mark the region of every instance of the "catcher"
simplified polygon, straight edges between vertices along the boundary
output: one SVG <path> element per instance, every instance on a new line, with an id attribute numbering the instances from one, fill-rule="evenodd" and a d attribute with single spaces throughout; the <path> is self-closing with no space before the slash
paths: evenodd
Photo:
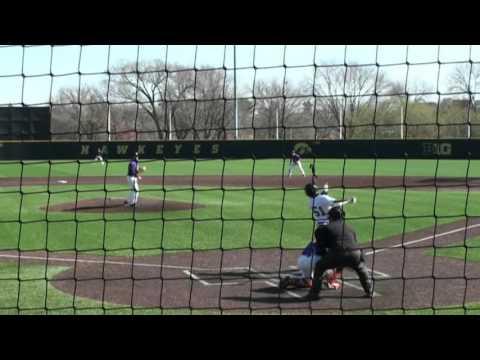
<path id="1" fill-rule="evenodd" d="M 311 241 L 304 249 L 298 259 L 298 266 L 300 273 L 293 277 L 287 276 L 281 279 L 278 287 L 283 290 L 290 287 L 297 288 L 312 288 L 313 271 L 317 263 L 325 253 L 318 245 L 315 241 Z M 337 281 L 333 270 L 326 271 L 325 282 L 327 287 L 333 289 L 339 289 L 341 284 Z"/>

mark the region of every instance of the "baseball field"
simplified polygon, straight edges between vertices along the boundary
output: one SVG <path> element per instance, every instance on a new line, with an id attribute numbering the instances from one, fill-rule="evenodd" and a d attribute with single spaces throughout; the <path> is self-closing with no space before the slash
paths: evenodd
<path id="1" fill-rule="evenodd" d="M 290 179 L 287 175 L 288 161 L 272 160 L 142 160 L 140 164 L 148 167 L 142 178 L 139 206 L 134 209 L 123 206 L 129 190 L 126 179 L 127 161 L 109 161 L 104 165 L 96 161 L 54 161 L 0 162 L 0 314 L 104 314 L 315 313 L 440 313 L 479 314 L 480 308 L 480 162 L 453 160 L 315 160 L 319 184 L 329 183 L 331 195 L 337 198 L 356 196 L 359 202 L 346 208 L 347 220 L 355 229 L 368 258 L 376 294 L 372 299 L 364 299 L 355 275 L 345 270 L 342 290 L 325 290 L 318 302 L 303 302 L 304 289 L 281 292 L 276 287 L 280 276 L 295 271 L 296 257 L 312 237 L 313 221 L 302 187 L 312 179 L 308 169 L 312 160 L 304 160 L 305 178 L 297 172 Z"/>

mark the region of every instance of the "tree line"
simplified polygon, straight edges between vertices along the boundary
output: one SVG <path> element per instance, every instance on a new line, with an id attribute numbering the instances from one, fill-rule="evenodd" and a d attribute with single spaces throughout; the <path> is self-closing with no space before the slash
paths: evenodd
<path id="1" fill-rule="evenodd" d="M 420 86 L 409 94 L 404 83 L 389 81 L 380 68 L 354 65 L 346 67 L 322 66 L 315 68 L 315 79 L 292 84 L 284 80 L 256 80 L 253 89 L 237 89 L 238 134 L 240 139 L 340 139 L 455 138 L 480 137 L 480 117 L 475 97 L 480 88 L 480 66 L 465 64 L 456 67 L 449 78 L 449 94 L 430 93 Z M 145 63 L 128 63 L 118 66 L 110 75 L 108 80 L 98 85 L 63 88 L 56 94 L 52 102 L 52 138 L 66 140 L 107 140 L 107 132 L 111 134 L 110 140 L 148 140 L 189 139 L 196 140 L 233 139 L 235 135 L 235 106 L 233 76 L 223 69 L 210 69 L 206 67 L 189 69 L 177 64 L 167 66 L 159 60 Z"/>

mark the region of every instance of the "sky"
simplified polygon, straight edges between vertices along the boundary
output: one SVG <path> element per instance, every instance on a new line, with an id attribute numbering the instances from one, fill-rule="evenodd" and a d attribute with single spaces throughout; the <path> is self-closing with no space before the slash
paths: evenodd
<path id="1" fill-rule="evenodd" d="M 226 67 L 229 75 L 233 76 L 234 60 L 233 45 L 170 45 L 146 46 L 140 45 L 38 46 L 0 46 L 0 106 L 23 103 L 29 105 L 49 103 L 51 99 L 60 88 L 85 84 L 97 84 L 108 79 L 108 71 L 123 62 L 148 61 L 159 59 L 168 63 L 176 63 L 193 68 L 197 66 Z M 290 82 L 297 84 L 305 80 L 313 80 L 315 64 L 341 65 L 354 63 L 374 66 L 378 63 L 388 79 L 407 85 L 407 91 L 413 91 L 420 82 L 425 90 L 447 92 L 449 75 L 458 61 L 465 62 L 470 60 L 480 63 L 480 45 L 474 45 L 330 45 L 237 45 L 236 50 L 236 64 L 239 93 L 248 96 L 254 80 L 265 80 L 278 79 L 281 83 L 285 77 Z"/>

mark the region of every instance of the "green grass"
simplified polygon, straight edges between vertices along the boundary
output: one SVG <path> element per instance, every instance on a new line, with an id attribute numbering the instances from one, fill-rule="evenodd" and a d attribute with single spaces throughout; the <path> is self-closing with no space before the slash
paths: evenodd
<path id="1" fill-rule="evenodd" d="M 429 256 L 446 257 L 468 262 L 480 262 L 480 237 L 475 238 L 469 239 L 464 243 L 458 244 L 450 244 L 432 249 L 426 251 Z M 461 306 L 449 306 L 435 309 L 407 310 L 404 312 L 400 310 L 374 311 L 376 315 L 399 315 L 403 314 L 410 315 L 480 315 L 480 303 L 473 303 L 471 304 L 465 304 L 465 307 Z"/>
<path id="2" fill-rule="evenodd" d="M 473 303 L 469 304 L 465 304 L 465 306 L 457 305 L 441 307 L 433 309 L 434 308 L 424 309 L 407 309 L 403 310 L 399 309 L 389 310 L 359 311 L 348 312 L 345 314 L 356 315 L 480 315 L 480 303 Z"/>
<path id="3" fill-rule="evenodd" d="M 86 309 L 98 308 L 99 306 L 96 301 L 82 299 L 78 298 L 73 301 L 73 297 L 67 295 L 62 292 L 57 290 L 48 284 L 48 280 L 58 273 L 66 269 L 62 267 L 55 267 L 49 266 L 47 270 L 44 265 L 36 265 L 20 266 L 10 263 L 0 263 L 0 280 L 2 287 L 2 291 L 0 291 L 0 314 L 43 314 L 50 311 L 54 313 L 63 314 L 73 313 L 76 306 L 79 310 Z"/>
<path id="4" fill-rule="evenodd" d="M 351 176 L 355 175 L 374 176 L 416 176 L 467 177 L 480 177 L 480 161 L 474 159 L 469 165 L 467 160 L 410 160 L 406 161 L 389 159 L 369 160 L 349 159 L 345 161 L 334 159 L 317 159 L 315 162 L 318 175 Z M 288 160 L 274 159 L 264 159 L 260 160 L 199 160 L 195 162 L 191 160 L 143 160 L 142 164 L 148 167 L 148 175 L 222 175 L 281 175 L 286 173 L 288 168 Z M 126 174 L 127 160 L 112 160 L 105 166 L 101 166 L 99 162 L 71 160 L 73 161 L 26 161 L 22 163 L 18 162 L 0 162 L 0 177 L 57 176 L 69 177 L 74 176 L 122 176 Z M 309 165 L 314 161 L 311 159 L 303 159 L 304 170 L 309 173 Z"/>
<path id="5" fill-rule="evenodd" d="M 195 314 L 206 314 L 215 313 L 215 310 L 194 310 L 193 312 L 188 309 L 151 309 L 133 308 L 127 305 L 121 305 L 101 302 L 83 298 L 78 296 L 74 297 L 56 289 L 51 284 L 52 278 L 67 268 L 56 266 L 48 266 L 48 270 L 44 265 L 20 265 L 9 263 L 0 263 L 0 283 L 2 287 L 0 293 L 0 315 L 15 315 L 19 314 L 30 315 L 99 315 L 103 314 L 112 315 L 172 315 Z"/>
<path id="6" fill-rule="evenodd" d="M 206 188 L 199 189 L 146 186 L 142 187 L 141 197 L 202 204 L 206 206 L 198 209 L 157 213 L 94 213 L 50 212 L 40 209 L 48 204 L 73 203 L 77 200 L 110 197 L 123 198 L 127 196 L 126 187 L 119 185 L 112 185 L 107 193 L 94 185 L 84 185 L 81 191 L 63 191 L 61 186 L 52 187 L 47 194 L 42 187 L 25 188 L 24 193 L 0 191 L 0 220 L 0 231 L 3 235 L 0 241 L 0 250 L 14 249 L 29 250 L 47 249 L 51 251 L 93 251 L 104 250 L 113 255 L 132 255 L 131 250 L 142 251 L 144 255 L 157 253 L 161 250 L 184 250 L 281 247 L 288 248 L 301 248 L 311 239 L 313 224 L 302 189 L 229 189 L 224 191 Z M 480 192 L 471 192 L 468 198 L 464 192 L 440 192 L 418 191 L 386 190 L 346 190 L 344 194 L 340 191 L 331 191 L 335 197 L 356 195 L 359 203 L 347 208 L 347 217 L 358 233 L 360 242 L 378 240 L 401 233 L 433 226 L 437 215 L 439 223 L 451 222 L 463 216 L 466 208 L 468 216 L 480 216 Z"/>
<path id="7" fill-rule="evenodd" d="M 12 263 L 0 263 L 0 283 L 2 287 L 0 294 L 0 315 L 14 315 L 18 314 L 39 315 L 99 315 L 103 314 L 112 315 L 180 315 L 192 314 L 196 315 L 217 314 L 221 312 L 215 309 L 207 310 L 132 308 L 128 306 L 96 301 L 79 297 L 75 297 L 58 290 L 51 285 L 51 281 L 54 276 L 67 268 L 52 266 L 25 264 L 20 266 Z M 480 304 L 473 303 L 463 306 L 451 306 L 433 309 L 406 310 L 406 311 L 399 310 L 357 311 L 344 313 L 353 315 L 364 314 L 387 315 L 480 315 Z M 248 310 L 238 310 L 231 313 L 248 313 Z M 288 309 L 283 311 L 288 314 Z"/>
<path id="8" fill-rule="evenodd" d="M 13 187 L 0 187 L 0 250 L 14 249 L 29 250 L 69 251 L 73 250 L 112 255 L 157 255 L 161 250 L 176 251 L 208 249 L 259 248 L 272 247 L 301 248 L 311 239 L 313 224 L 302 189 L 271 189 L 229 188 L 225 191 L 209 188 L 142 186 L 141 197 L 200 203 L 206 206 L 195 210 L 158 213 L 127 213 L 119 214 L 47 212 L 40 207 L 84 199 L 111 197 L 124 199 L 127 195 L 126 185 L 80 185 L 30 186 L 20 189 Z M 358 196 L 358 204 L 347 208 L 348 219 L 358 232 L 360 242 L 376 241 L 405 232 L 433 226 L 437 217 L 439 223 L 447 223 L 466 216 L 480 216 L 480 192 L 470 192 L 469 197 L 461 191 L 419 191 L 355 189 L 331 191 L 335 197 Z M 45 266 L 26 264 L 21 267 L 7 263 L 0 263 L 0 313 L 45 314 L 191 314 L 189 310 L 138 309 L 73 297 L 57 290 L 47 283 L 49 278 L 64 268 L 50 266 L 46 274 Z M 281 160 L 227 160 L 204 161 L 145 161 L 149 175 L 276 175 L 285 174 L 288 163 Z M 106 168 L 95 162 L 57 162 L 46 162 L 0 162 L 0 177 L 57 176 L 125 176 L 126 161 L 112 161 Z M 316 160 L 318 175 L 334 175 L 403 176 L 405 163 L 401 160 Z M 405 172 L 406 176 L 467 176 L 467 162 L 444 160 L 438 162 L 429 160 L 408 160 Z M 467 250 L 467 260 L 480 261 L 480 238 L 467 241 L 467 249 L 462 245 L 436 250 L 436 256 L 449 256 L 464 259 Z M 463 307 L 436 309 L 435 313 L 464 314 Z M 480 176 L 480 163 L 471 161 L 468 176 Z M 434 310 L 408 310 L 408 314 L 433 314 Z M 480 307 L 472 305 L 467 311 L 477 314 Z M 194 311 L 199 314 L 217 313 L 213 311 Z M 304 160 L 304 167 L 308 171 L 309 160 Z M 386 314 L 396 314 L 402 311 L 387 311 Z"/>

